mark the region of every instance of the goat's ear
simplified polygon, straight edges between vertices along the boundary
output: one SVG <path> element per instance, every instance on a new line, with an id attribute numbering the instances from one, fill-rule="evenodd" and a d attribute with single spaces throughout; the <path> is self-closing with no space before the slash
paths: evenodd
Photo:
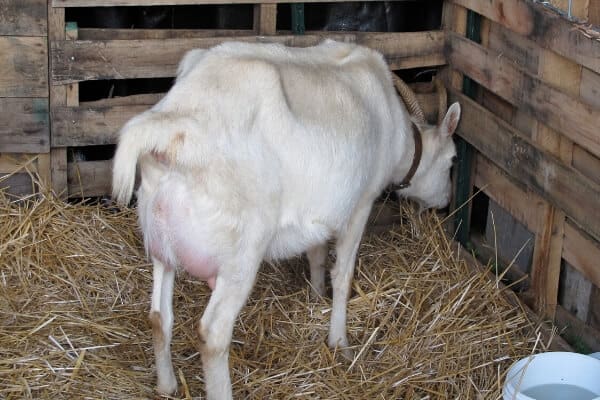
<path id="1" fill-rule="evenodd" d="M 440 133 L 443 137 L 447 137 L 452 135 L 455 131 L 457 127 L 458 123 L 460 119 L 461 109 L 459 103 L 455 102 L 450 106 L 446 115 L 439 128 Z"/>

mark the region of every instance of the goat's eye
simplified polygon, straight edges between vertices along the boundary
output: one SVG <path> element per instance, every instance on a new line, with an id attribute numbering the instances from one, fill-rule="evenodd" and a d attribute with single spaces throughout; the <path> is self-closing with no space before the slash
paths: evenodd
<path id="1" fill-rule="evenodd" d="M 452 157 L 451 162 L 454 164 L 456 164 L 458 160 L 458 158 L 456 155 Z"/>

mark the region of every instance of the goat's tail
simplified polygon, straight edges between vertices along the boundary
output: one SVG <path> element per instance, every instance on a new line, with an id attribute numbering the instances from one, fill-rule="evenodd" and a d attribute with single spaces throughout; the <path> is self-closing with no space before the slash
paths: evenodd
<path id="1" fill-rule="evenodd" d="M 130 202 L 133 192 L 135 183 L 137 162 L 140 157 L 150 152 L 163 153 L 168 152 L 172 158 L 176 158 L 181 142 L 191 129 L 196 129 L 197 125 L 191 118 L 164 112 L 147 111 L 129 120 L 121 130 L 117 148 L 113 161 L 112 186 L 112 197 L 119 204 L 126 205 Z"/>

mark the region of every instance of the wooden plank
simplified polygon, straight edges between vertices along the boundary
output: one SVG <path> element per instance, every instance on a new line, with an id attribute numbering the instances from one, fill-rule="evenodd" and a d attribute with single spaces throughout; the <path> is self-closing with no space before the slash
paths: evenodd
<path id="1" fill-rule="evenodd" d="M 573 148 L 573 157 L 572 164 L 574 168 L 585 176 L 589 179 L 600 185 L 600 159 L 594 156 L 583 148 L 579 146 L 575 145 Z"/>
<path id="2" fill-rule="evenodd" d="M 256 0 L 51 0 L 52 7 L 84 7 L 107 6 L 145 6 L 168 5 L 218 4 L 255 4 Z M 304 3 L 321 2 L 324 0 L 286 0 L 285 3 Z M 261 3 L 280 3 L 282 0 L 261 0 Z M 360 0 L 329 0 L 329 2 L 339 2 L 358 1 Z M 377 0 L 363 0 L 366 1 L 379 1 Z M 398 1 L 411 1 L 409 0 L 395 0 Z"/>
<path id="3" fill-rule="evenodd" d="M 51 187 L 53 191 L 61 197 L 66 198 L 67 192 L 67 155 L 66 148 L 58 148 L 56 149 L 51 149 L 50 156 L 50 167 Z M 62 8 L 52 8 L 50 2 L 48 2 L 48 41 L 64 40 L 66 38 L 65 25 L 65 10 Z M 51 85 L 49 91 L 50 109 L 66 106 L 67 102 L 66 85 L 58 86 Z M 54 132 L 51 118 L 51 137 Z M 50 64 L 52 65 L 52 60 L 50 57 Z"/>
<path id="4" fill-rule="evenodd" d="M 588 19 L 591 24 L 598 26 L 600 25 L 600 0 L 590 0 L 589 9 L 589 14 Z"/>
<path id="5" fill-rule="evenodd" d="M 539 232 L 541 228 L 539 225 L 540 218 L 539 213 L 542 205 L 547 204 L 541 197 L 529 190 L 522 188 L 519 183 L 514 182 L 507 174 L 481 154 L 478 153 L 475 158 L 476 164 L 474 184 L 484 192 L 489 197 L 497 203 L 530 231 L 534 233 Z"/>
<path id="6" fill-rule="evenodd" d="M 561 10 L 568 16 L 570 11 L 570 16 L 583 20 L 587 19 L 588 15 L 589 4 L 590 0 L 549 0 L 549 3 L 553 6 Z"/>
<path id="7" fill-rule="evenodd" d="M 580 95 L 583 100 L 589 104 L 598 108 L 600 108 L 600 74 L 594 72 L 586 68 L 583 68 L 581 75 Z"/>
<path id="8" fill-rule="evenodd" d="M 600 197 L 600 187 L 566 166 L 556 158 L 540 150 L 508 124 L 467 97 L 455 91 L 450 91 L 451 102 L 459 101 L 462 107 L 461 120 L 458 129 L 459 134 L 493 162 L 499 166 L 515 179 L 536 192 L 557 207 L 563 210 L 596 239 L 600 238 L 600 208 L 598 204 Z"/>
<path id="9" fill-rule="evenodd" d="M 565 93 L 574 97 L 579 97 L 579 89 L 581 81 L 581 66 L 553 52 L 547 50 L 543 50 L 538 72 L 539 78 L 550 84 L 555 88 Z M 545 149 L 559 158 L 567 165 L 572 165 L 573 149 L 573 142 L 559 132 L 551 128 L 540 122 L 533 134 L 534 141 L 539 144 Z"/>
<path id="10" fill-rule="evenodd" d="M 12 153 L 44 153 L 49 152 L 50 132 L 49 128 L 48 107 L 48 98 L 0 98 L 0 130 L 0 151 Z"/>
<path id="11" fill-rule="evenodd" d="M 127 120 L 151 107 L 148 105 L 138 105 L 135 106 L 95 107 L 97 108 L 79 107 L 75 108 L 69 107 L 55 107 L 51 112 L 52 125 L 53 129 L 52 136 L 52 147 L 78 146 L 112 144 L 116 142 L 118 130 L 122 127 Z"/>
<path id="12" fill-rule="evenodd" d="M 49 190 L 51 187 L 51 163 L 50 152 L 46 152 L 48 153 L 39 154 L 37 161 L 37 173 L 41 184 L 44 190 Z"/>
<path id="13" fill-rule="evenodd" d="M 244 29 L 155 29 L 117 29 L 95 28 L 79 28 L 78 38 L 81 40 L 138 40 L 161 39 L 205 38 L 212 37 L 226 37 L 251 36 L 256 35 L 254 30 Z"/>
<path id="14" fill-rule="evenodd" d="M 594 286 L 592 289 L 592 293 L 590 299 L 590 311 L 588 324 L 592 328 L 599 332 L 600 332 L 600 287 Z"/>
<path id="15" fill-rule="evenodd" d="M 522 71 L 513 64 L 507 60 L 503 60 L 496 52 L 482 47 L 473 42 L 453 33 L 448 33 L 450 39 L 447 48 L 447 59 L 451 65 L 516 106 L 525 109 L 543 123 L 560 132 L 596 155 L 600 155 L 600 137 L 597 130 L 600 125 L 600 109 L 591 106 L 554 88 L 538 79 Z"/>
<path id="16" fill-rule="evenodd" d="M 577 269 L 573 267 L 566 261 L 561 269 L 560 280 L 560 289 L 559 304 L 572 314 L 582 321 L 587 322 L 588 316 L 590 312 L 590 301 L 593 287 L 592 283 L 581 274 Z"/>
<path id="17" fill-rule="evenodd" d="M 4 174 L 0 173 L 0 188 L 6 188 L 7 193 L 11 194 L 18 197 L 22 197 L 27 196 L 35 192 L 36 189 L 30 175 L 26 173 L 19 173 L 8 176 Z"/>
<path id="18" fill-rule="evenodd" d="M 578 31 L 571 22 L 539 4 L 526 0 L 450 0 L 454 3 L 470 9 L 534 41 L 539 45 L 574 61 L 600 74 L 600 42 L 592 38 L 588 38 Z"/>
<path id="19" fill-rule="evenodd" d="M 22 169 L 27 168 L 31 171 L 35 171 L 36 160 L 37 154 L 15 153 L 0 153 L 0 174 L 9 174 L 14 173 Z"/>
<path id="20" fill-rule="evenodd" d="M 112 177 L 112 164 L 111 160 L 104 160 L 102 161 L 96 161 L 76 162 L 68 164 L 68 170 L 67 174 L 68 180 L 68 189 L 69 197 L 91 197 L 102 196 L 110 194 Z"/>
<path id="21" fill-rule="evenodd" d="M 162 98 L 163 94 L 148 94 L 100 100 L 99 101 L 82 103 L 80 107 L 54 107 L 51 112 L 51 116 L 53 129 L 52 134 L 52 147 L 58 147 L 115 144 L 118 131 L 128 119 L 148 109 Z M 427 118 L 433 120 L 437 119 L 438 105 L 437 93 L 416 93 L 416 97 L 421 104 Z"/>
<path id="22" fill-rule="evenodd" d="M 579 229 L 572 222 L 568 221 L 565 225 L 565 238 L 562 253 L 562 257 L 571 265 L 596 286 L 600 288 L 600 264 L 598 263 L 600 259 L 600 244 L 587 235 Z"/>
<path id="23" fill-rule="evenodd" d="M 47 5 L 46 0 L 4 0 L 0 2 L 0 35 L 23 36 L 47 36 Z"/>
<path id="24" fill-rule="evenodd" d="M 277 4 L 256 4 L 254 7 L 254 29 L 257 35 L 272 35 L 276 34 L 277 8 Z"/>
<path id="25" fill-rule="evenodd" d="M 0 39 L 0 71 L 0 97 L 48 97 L 48 77 L 47 70 L 48 66 L 47 43 L 47 39 L 43 37 L 24 37 L 2 36 Z"/>
<path id="26" fill-rule="evenodd" d="M 127 96 L 123 96 L 101 99 L 93 101 L 81 102 L 79 106 L 88 108 L 107 107 L 130 105 L 155 105 L 158 101 L 164 97 L 165 93 L 146 93 L 148 94 L 143 94 Z"/>
<path id="27" fill-rule="evenodd" d="M 52 62 L 52 85 L 72 83 L 86 80 L 166 77 L 174 76 L 178 63 L 186 51 L 195 48 L 208 48 L 224 41 L 267 42 L 278 42 L 293 46 L 307 46 L 316 44 L 325 38 L 329 38 L 359 43 L 382 51 L 393 69 L 409 68 L 441 65 L 445 64 L 443 49 L 445 36 L 443 31 L 428 31 L 424 32 L 394 33 L 329 33 L 325 32 L 311 33 L 300 36 L 296 35 L 237 37 L 149 40 L 69 41 L 55 41 L 51 42 Z"/>
<path id="28" fill-rule="evenodd" d="M 555 314 L 558 301 L 558 296 L 561 262 L 561 252 L 564 235 L 564 230 L 565 216 L 564 212 L 549 204 L 542 205 L 538 224 L 541 228 L 535 237 L 534 250 L 531 272 L 531 291 L 533 295 L 533 299 L 534 309 L 540 314 L 548 317 L 553 318 Z"/>
<path id="29" fill-rule="evenodd" d="M 555 321 L 556 325 L 563 336 L 568 336 L 571 338 L 582 342 L 594 351 L 600 351 L 600 332 L 588 326 L 585 322 L 581 321 L 574 316 L 562 307 L 558 306 L 556 310 L 556 314 Z"/>
<path id="30" fill-rule="evenodd" d="M 541 50 L 539 46 L 532 41 L 496 23 L 491 23 L 489 42 L 488 48 L 500 54 L 502 58 L 507 58 L 524 70 L 533 74 L 537 74 Z"/>

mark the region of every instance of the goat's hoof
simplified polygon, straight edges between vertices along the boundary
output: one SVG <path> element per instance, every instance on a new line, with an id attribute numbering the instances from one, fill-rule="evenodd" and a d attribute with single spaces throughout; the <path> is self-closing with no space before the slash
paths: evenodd
<path id="1" fill-rule="evenodd" d="M 159 380 L 158 383 L 157 387 L 157 391 L 162 394 L 171 395 L 175 394 L 177 392 L 178 386 L 176 379 L 173 375 L 167 379 L 163 381 L 164 380 Z"/>
<path id="2" fill-rule="evenodd" d="M 353 361 L 354 357 L 354 352 L 351 348 L 347 347 L 349 346 L 347 342 L 348 341 L 343 340 L 339 339 L 341 340 L 333 341 L 329 340 L 329 347 L 335 352 L 342 355 L 344 358 L 350 361 Z"/>
<path id="3" fill-rule="evenodd" d="M 353 361 L 354 359 L 355 353 L 352 349 L 348 348 L 341 348 L 343 349 L 339 349 L 339 353 L 343 356 L 343 358 L 349 361 Z"/>

